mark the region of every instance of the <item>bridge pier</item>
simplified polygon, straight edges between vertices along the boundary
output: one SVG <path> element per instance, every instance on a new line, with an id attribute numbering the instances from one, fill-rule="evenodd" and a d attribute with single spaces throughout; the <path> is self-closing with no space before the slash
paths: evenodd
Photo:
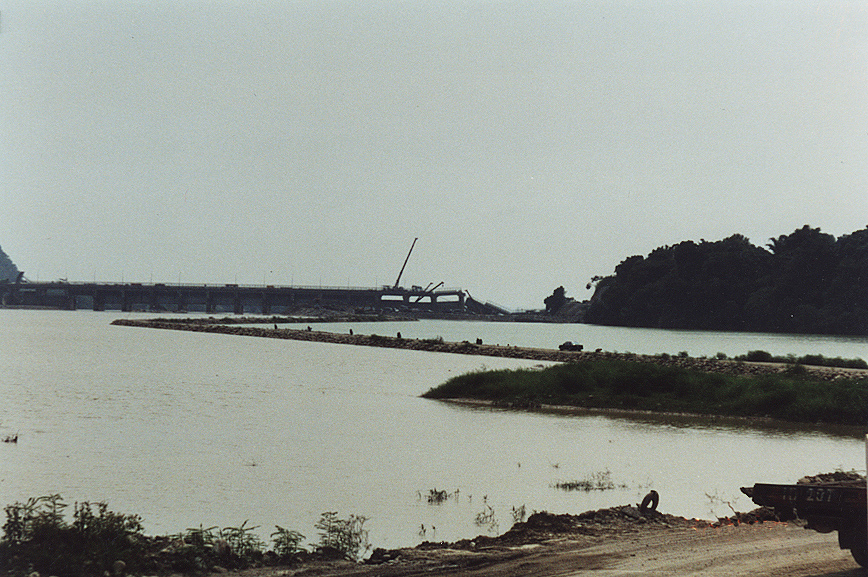
<path id="1" fill-rule="evenodd" d="M 187 294 L 182 291 L 178 291 L 176 294 L 176 310 L 179 312 L 186 311 L 189 305 L 188 303 Z"/>

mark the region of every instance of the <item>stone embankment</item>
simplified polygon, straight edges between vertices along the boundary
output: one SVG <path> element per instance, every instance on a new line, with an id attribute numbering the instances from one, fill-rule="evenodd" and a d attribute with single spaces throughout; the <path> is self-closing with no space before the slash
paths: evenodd
<path id="1" fill-rule="evenodd" d="M 806 366 L 778 363 L 763 363 L 664 355 L 645 355 L 599 351 L 569 351 L 501 345 L 484 344 L 478 341 L 446 342 L 442 338 L 428 339 L 412 339 L 395 336 L 348 334 L 318 331 L 309 327 L 305 330 L 281 328 L 269 328 L 220 324 L 213 319 L 178 320 L 160 319 L 141 320 L 129 319 L 114 320 L 112 325 L 214 333 L 241 336 L 284 339 L 335 344 L 392 348 L 422 351 L 558 362 L 577 362 L 589 360 L 617 359 L 627 361 L 652 363 L 663 366 L 674 366 L 706 372 L 739 375 L 754 375 L 796 372 L 811 379 L 830 380 L 845 378 L 868 378 L 868 370 Z M 293 318 L 292 322 L 305 322 Z"/>

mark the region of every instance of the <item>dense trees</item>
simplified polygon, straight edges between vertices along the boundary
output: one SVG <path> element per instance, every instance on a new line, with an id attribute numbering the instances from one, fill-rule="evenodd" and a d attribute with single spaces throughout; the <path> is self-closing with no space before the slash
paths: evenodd
<path id="1" fill-rule="evenodd" d="M 668 328 L 808 333 L 868 334 L 868 228 L 838 238 L 806 225 L 788 235 L 771 239 L 767 247 L 756 247 L 740 234 L 715 242 L 684 241 L 676 245 L 657 248 L 646 257 L 632 256 L 617 265 L 614 275 L 595 280 L 596 289 L 585 318 L 586 322 L 597 324 Z"/>
<path id="2" fill-rule="evenodd" d="M 567 298 L 565 294 L 565 290 L 563 286 L 560 286 L 554 290 L 552 295 L 544 299 L 545 308 L 547 313 L 557 313 L 563 306 L 567 302 Z"/>

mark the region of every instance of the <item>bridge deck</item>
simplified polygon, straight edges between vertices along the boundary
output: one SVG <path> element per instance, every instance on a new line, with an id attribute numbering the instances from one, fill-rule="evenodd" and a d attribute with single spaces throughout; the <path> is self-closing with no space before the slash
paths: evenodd
<path id="1" fill-rule="evenodd" d="M 408 289 L 401 287 L 331 287 L 309 286 L 175 284 L 155 283 L 46 282 L 0 283 L 0 305 L 44 307 L 68 309 L 90 308 L 94 310 L 112 309 L 126 311 L 140 310 L 224 312 L 230 311 L 239 314 L 258 311 L 264 314 L 280 313 L 311 306 L 345 307 L 375 310 L 464 310 L 466 294 L 462 289 L 425 290 L 419 287 Z"/>

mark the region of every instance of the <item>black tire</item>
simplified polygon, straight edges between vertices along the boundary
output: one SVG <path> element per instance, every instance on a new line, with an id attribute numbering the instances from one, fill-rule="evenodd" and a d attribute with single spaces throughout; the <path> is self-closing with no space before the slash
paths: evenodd
<path id="1" fill-rule="evenodd" d="M 868 567 L 868 532 L 864 529 L 860 529 L 851 525 L 847 527 L 838 530 L 839 545 L 843 549 L 849 549 L 855 561 L 862 567 Z"/>
<path id="2" fill-rule="evenodd" d="M 868 544 L 864 543 L 858 544 L 854 543 L 850 550 L 853 557 L 856 562 L 863 568 L 868 567 Z"/>
<path id="3" fill-rule="evenodd" d="M 639 507 L 641 513 L 645 513 L 649 511 L 655 511 L 658 505 L 659 501 L 659 494 L 655 490 L 651 490 L 644 498 Z"/>

